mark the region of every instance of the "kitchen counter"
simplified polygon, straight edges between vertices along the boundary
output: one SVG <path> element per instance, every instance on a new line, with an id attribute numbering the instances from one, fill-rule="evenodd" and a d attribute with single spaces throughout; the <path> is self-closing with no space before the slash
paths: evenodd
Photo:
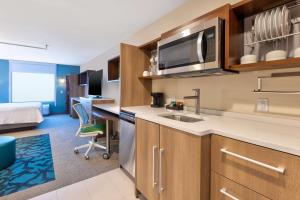
<path id="1" fill-rule="evenodd" d="M 300 156 L 300 121 L 295 119 L 285 119 L 253 115 L 224 112 L 215 112 L 219 115 L 206 114 L 196 115 L 191 112 L 183 111 L 168 111 L 163 108 L 153 108 L 149 106 L 137 106 L 135 107 L 122 107 L 123 110 L 135 113 L 136 117 L 166 126 L 199 136 L 203 136 L 209 134 L 215 134 L 246 142 L 265 147 L 299 156 Z M 192 117 L 201 117 L 205 119 L 202 121 L 191 123 L 177 121 L 158 116 L 162 114 L 177 114 L 175 113 L 183 114 Z"/>

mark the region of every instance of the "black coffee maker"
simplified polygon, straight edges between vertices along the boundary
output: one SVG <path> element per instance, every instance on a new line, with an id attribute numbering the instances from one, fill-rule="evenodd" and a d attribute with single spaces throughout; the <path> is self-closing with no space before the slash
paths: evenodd
<path id="1" fill-rule="evenodd" d="M 152 94 L 151 92 L 152 99 L 151 103 L 151 107 L 164 107 L 164 94 L 162 93 L 157 92 L 153 92 Z"/>

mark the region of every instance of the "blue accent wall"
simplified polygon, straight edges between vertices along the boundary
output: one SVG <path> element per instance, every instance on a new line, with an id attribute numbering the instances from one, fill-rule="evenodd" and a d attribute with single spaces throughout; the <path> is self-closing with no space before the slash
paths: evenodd
<path id="1" fill-rule="evenodd" d="M 8 103 L 9 101 L 9 61 L 5 60 L 0 60 L 0 103 Z"/>
<path id="2" fill-rule="evenodd" d="M 50 113 L 53 114 L 65 113 L 66 111 L 66 84 L 65 79 L 67 75 L 75 74 L 79 74 L 80 72 L 80 66 L 66 65 L 57 64 L 56 71 L 56 105 L 52 104 L 50 104 Z M 64 83 L 63 81 L 64 79 Z"/>

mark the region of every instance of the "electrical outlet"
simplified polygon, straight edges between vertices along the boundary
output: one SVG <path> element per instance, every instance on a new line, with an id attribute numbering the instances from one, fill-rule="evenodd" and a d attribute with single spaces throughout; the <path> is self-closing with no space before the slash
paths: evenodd
<path id="1" fill-rule="evenodd" d="M 257 100 L 256 107 L 256 111 L 259 112 L 268 112 L 269 110 L 269 100 L 266 98 L 258 98 Z"/>

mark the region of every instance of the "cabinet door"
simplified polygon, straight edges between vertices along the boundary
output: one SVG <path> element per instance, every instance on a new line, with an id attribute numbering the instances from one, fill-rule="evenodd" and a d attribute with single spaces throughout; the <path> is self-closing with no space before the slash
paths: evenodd
<path id="1" fill-rule="evenodd" d="M 158 184 L 158 168 L 159 134 L 159 125 L 154 123 L 139 119 L 137 119 L 136 122 L 136 187 L 147 199 L 151 200 L 155 200 L 159 199 L 158 190 Z"/>
<path id="2" fill-rule="evenodd" d="M 238 184 L 235 182 L 220 175 L 216 173 L 212 172 L 211 181 L 212 179 L 211 186 L 211 200 L 231 200 L 235 199 L 248 200 L 270 200 L 265 197 L 243 186 Z"/>
<path id="3" fill-rule="evenodd" d="M 139 79 L 139 76 L 143 75 L 144 66 L 148 66 L 149 59 L 143 51 L 137 47 L 131 45 L 125 44 L 121 44 L 120 49 L 120 56 L 121 78 L 121 87 L 120 85 L 121 93 L 121 107 L 131 106 L 148 105 L 151 103 L 151 90 L 152 85 L 150 81 Z"/>
<path id="4" fill-rule="evenodd" d="M 210 171 L 210 137 L 201 137 L 182 132 L 168 127 L 160 126 L 160 168 L 160 179 L 159 183 L 160 197 L 161 200 L 204 200 L 209 199 Z"/>

